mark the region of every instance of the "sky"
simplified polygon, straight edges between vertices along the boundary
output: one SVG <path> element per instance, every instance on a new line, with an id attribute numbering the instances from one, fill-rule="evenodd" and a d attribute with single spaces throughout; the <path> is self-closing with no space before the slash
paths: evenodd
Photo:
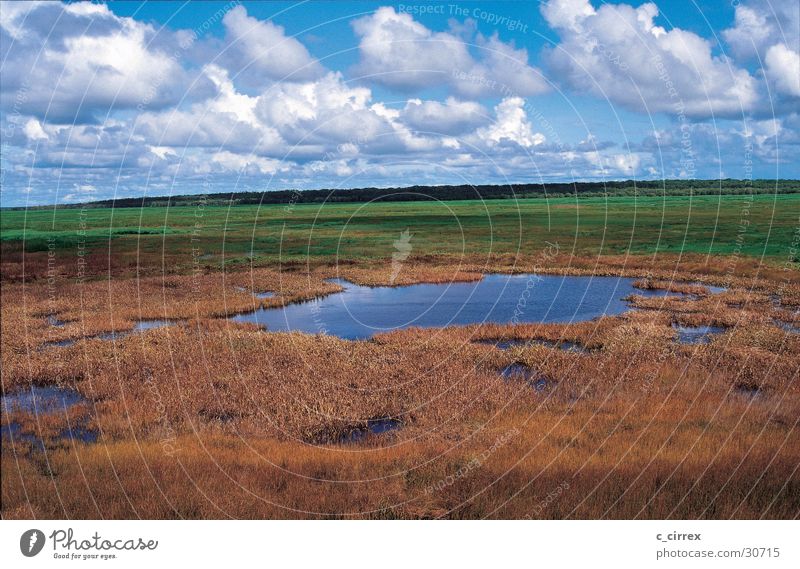
<path id="1" fill-rule="evenodd" d="M 2 137 L 0 203 L 3 207 L 70 203 L 121 197 L 299 189 L 465 184 L 702 178 L 800 178 L 800 4 L 795 0 L 604 2 L 596 0 L 500 1 L 389 3 L 363 2 L 0 2 L 0 133 Z"/>

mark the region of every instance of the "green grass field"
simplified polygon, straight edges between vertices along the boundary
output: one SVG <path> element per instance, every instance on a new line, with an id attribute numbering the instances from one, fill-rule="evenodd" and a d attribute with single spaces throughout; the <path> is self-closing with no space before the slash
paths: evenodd
<path id="1" fill-rule="evenodd" d="M 110 251 L 115 257 L 136 255 L 142 261 L 155 254 L 178 267 L 188 267 L 198 257 L 206 264 L 249 262 L 252 258 L 259 263 L 305 259 L 365 259 L 390 257 L 401 231 L 410 230 L 414 255 L 435 254 L 536 252 L 551 242 L 558 243 L 561 251 L 579 255 L 677 253 L 737 255 L 786 260 L 798 222 L 800 194 L 741 196 L 681 196 L 661 198 L 579 198 L 473 201 L 295 205 L 118 208 L 114 209 L 2 210 L 1 236 L 4 254 L 20 253 L 24 244 L 26 252 L 71 249 L 83 242 L 89 251 Z"/>

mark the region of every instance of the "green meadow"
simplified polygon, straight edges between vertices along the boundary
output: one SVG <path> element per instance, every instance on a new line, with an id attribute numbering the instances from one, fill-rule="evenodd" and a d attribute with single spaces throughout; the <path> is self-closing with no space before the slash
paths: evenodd
<path id="1" fill-rule="evenodd" d="M 3 210 L 0 231 L 4 253 L 70 249 L 82 244 L 88 250 L 109 251 L 117 255 L 163 255 L 166 261 L 182 268 L 200 259 L 204 264 L 294 261 L 303 259 L 352 260 L 390 257 L 401 232 L 409 230 L 414 255 L 441 254 L 531 253 L 557 242 L 561 251 L 578 255 L 680 253 L 753 256 L 785 261 L 798 228 L 800 194 L 752 195 L 527 199 L 521 200 L 389 202 L 280 205 L 186 206 L 170 207 Z"/>

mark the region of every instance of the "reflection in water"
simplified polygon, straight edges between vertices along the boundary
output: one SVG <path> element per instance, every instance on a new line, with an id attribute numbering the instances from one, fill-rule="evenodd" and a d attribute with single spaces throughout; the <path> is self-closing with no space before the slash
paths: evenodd
<path id="1" fill-rule="evenodd" d="M 734 389 L 734 393 L 749 398 L 755 398 L 761 394 L 761 389 L 758 385 L 744 382 L 741 382 L 736 385 Z"/>
<path id="2" fill-rule="evenodd" d="M 337 441 L 339 444 L 356 443 L 361 442 L 369 436 L 374 435 L 379 435 L 399 429 L 402 425 L 401 421 L 391 418 L 381 418 L 367 421 L 367 426 L 353 429 Z"/>
<path id="3" fill-rule="evenodd" d="M 57 316 L 53 314 L 49 314 L 47 317 L 47 320 L 50 325 L 56 327 L 62 327 L 66 325 L 66 322 L 63 321 L 57 318 Z"/>
<path id="4" fill-rule="evenodd" d="M 480 323 L 575 322 L 590 320 L 599 316 L 619 314 L 630 308 L 623 298 L 643 292 L 633 287 L 634 279 L 618 277 L 563 276 L 525 274 L 521 275 L 491 274 L 476 282 L 435 284 L 420 284 L 398 287 L 368 287 L 356 285 L 339 279 L 332 281 L 343 286 L 345 290 L 310 302 L 290 304 L 280 308 L 264 308 L 231 317 L 234 321 L 256 323 L 271 331 L 300 331 L 310 333 L 326 333 L 349 339 L 364 339 L 378 333 L 410 327 L 439 327 Z M 648 291 L 647 296 L 668 296 L 667 291 Z"/>
<path id="5" fill-rule="evenodd" d="M 28 389 L 3 395 L 0 399 L 0 407 L 4 413 L 27 413 L 35 416 L 53 416 L 63 413 L 66 421 L 67 414 L 72 407 L 87 402 L 76 390 L 54 386 L 32 386 Z M 46 442 L 37 436 L 28 432 L 23 432 L 22 427 L 18 422 L 12 421 L 1 426 L 0 433 L 3 438 L 32 444 L 33 448 L 39 450 L 44 450 Z M 59 432 L 55 437 L 56 440 L 77 440 L 93 444 L 98 438 L 98 433 L 81 424 L 68 427 Z"/>
<path id="6" fill-rule="evenodd" d="M 785 331 L 791 333 L 796 334 L 800 333 L 800 327 L 796 325 L 792 322 L 788 322 L 776 319 L 773 319 L 774 323 L 780 328 Z"/>
<path id="7" fill-rule="evenodd" d="M 266 299 L 275 297 L 275 293 L 270 291 L 265 291 L 261 292 L 252 292 L 253 296 L 260 299 Z M 233 288 L 238 291 L 246 293 L 250 291 L 244 287 L 238 286 Z"/>
<path id="8" fill-rule="evenodd" d="M 34 385 L 28 389 L 14 393 L 5 394 L 0 399 L 0 405 L 4 412 L 23 412 L 43 414 L 47 415 L 64 411 L 75 405 L 86 401 L 77 391 L 61 387 L 53 386 L 38 387 Z"/>
<path id="9" fill-rule="evenodd" d="M 549 385 L 549 380 L 544 376 L 537 373 L 526 365 L 518 363 L 512 363 L 501 370 L 501 377 L 508 379 L 512 379 L 524 381 L 531 385 L 537 391 L 544 391 Z"/>
<path id="10" fill-rule="evenodd" d="M 684 284 L 695 286 L 699 286 L 704 287 L 712 294 L 718 294 L 729 290 L 725 287 L 712 285 L 697 281 L 693 281 Z"/>
<path id="11" fill-rule="evenodd" d="M 693 327 L 677 325 L 672 325 L 677 333 L 677 339 L 680 344 L 705 344 L 709 343 L 713 335 L 721 333 L 725 331 L 723 327 L 709 326 L 701 326 Z"/>
<path id="12" fill-rule="evenodd" d="M 142 320 L 138 321 L 131 331 L 131 333 L 141 332 L 144 331 L 161 327 L 170 326 L 175 324 L 178 322 L 171 320 L 156 319 L 154 320 Z"/>
<path id="13" fill-rule="evenodd" d="M 81 340 L 88 339 L 98 339 L 107 341 L 111 341 L 121 339 L 129 335 L 143 332 L 152 329 L 175 325 L 182 322 L 175 320 L 154 319 L 150 320 L 139 320 L 130 331 L 121 331 L 107 332 L 85 336 L 81 338 L 47 342 L 42 345 L 42 348 L 55 347 L 67 347 L 72 345 Z"/>
<path id="14" fill-rule="evenodd" d="M 577 343 L 568 341 L 553 341 L 541 339 L 517 339 L 501 340 L 484 339 L 474 341 L 479 344 L 491 345 L 501 350 L 505 351 L 515 347 L 528 347 L 534 345 L 542 345 L 551 348 L 557 348 L 563 351 L 578 353 L 588 353 L 589 351 L 581 345 Z"/>

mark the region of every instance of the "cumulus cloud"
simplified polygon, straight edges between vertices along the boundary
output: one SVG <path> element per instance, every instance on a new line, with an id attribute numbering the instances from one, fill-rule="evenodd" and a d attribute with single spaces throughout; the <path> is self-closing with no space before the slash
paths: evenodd
<path id="1" fill-rule="evenodd" d="M 762 171 L 771 172 L 772 176 L 785 177 L 782 171 L 785 165 L 796 164 L 800 158 L 800 139 L 797 135 L 798 115 L 795 113 L 786 117 L 775 119 L 736 121 L 721 121 L 714 124 L 706 122 L 674 126 L 657 130 L 632 147 L 635 152 L 657 158 L 655 177 L 664 178 L 745 178 L 753 176 L 753 165 L 760 165 Z M 745 148 L 748 156 L 745 161 Z"/>
<path id="2" fill-rule="evenodd" d="M 487 122 L 489 118 L 486 109 L 481 105 L 475 102 L 463 101 L 450 97 L 443 102 L 435 101 L 423 101 L 419 99 L 410 99 L 400 115 L 404 123 L 416 130 L 449 135 L 458 134 L 471 131 Z"/>
<path id="3" fill-rule="evenodd" d="M 504 89 L 520 96 L 528 96 L 544 92 L 549 88 L 539 71 L 529 65 L 527 52 L 504 43 L 495 36 L 488 39 L 479 36 L 472 47 L 463 38 L 448 32 L 435 32 L 414 20 L 410 14 L 397 12 L 391 7 L 381 7 L 373 14 L 355 20 L 352 25 L 358 39 L 360 60 L 355 70 L 368 81 L 404 91 L 413 91 L 436 85 L 448 85 L 458 95 L 474 97 L 493 93 L 496 97 L 498 90 Z M 470 48 L 477 54 L 472 55 Z"/>
<path id="4" fill-rule="evenodd" d="M 210 97 L 181 109 L 174 109 L 141 113 L 135 120 L 135 133 L 154 146 L 168 146 L 180 148 L 197 147 L 226 148 L 230 150 L 264 154 L 280 152 L 284 143 L 278 131 L 258 120 L 255 111 L 259 99 L 239 92 L 230 79 L 227 71 L 211 63 L 204 67 L 204 72 L 216 89 L 216 93 Z"/>
<path id="5" fill-rule="evenodd" d="M 260 20 L 248 15 L 246 8 L 240 5 L 233 8 L 226 13 L 223 19 L 223 24 L 226 32 L 225 43 L 219 51 L 221 63 L 235 76 L 250 86 L 263 86 L 274 80 L 285 81 L 304 81 L 316 78 L 325 73 L 322 65 L 312 57 L 305 46 L 298 40 L 285 34 L 284 28 L 268 20 Z"/>
<path id="6" fill-rule="evenodd" d="M 260 157 L 259 156 L 238 154 L 227 151 L 213 153 L 212 160 L 215 164 L 222 166 L 225 170 L 239 172 L 265 174 L 273 174 L 281 170 L 287 170 L 290 166 L 288 163 L 278 160 Z"/>
<path id="7" fill-rule="evenodd" d="M 46 140 L 49 138 L 38 120 L 31 118 L 26 123 L 23 128 L 24 133 L 29 140 L 32 141 Z"/>
<path id="8" fill-rule="evenodd" d="M 800 97 L 800 52 L 789 49 L 785 44 L 775 44 L 767 50 L 765 59 L 766 65 L 765 69 L 766 75 L 773 83 L 777 91 L 781 94 L 788 95 L 794 97 Z"/>
<path id="9" fill-rule="evenodd" d="M 635 8 L 626 4 L 604 4 L 595 9 L 588 0 L 550 0 L 542 6 L 542 13 L 550 25 L 558 31 L 561 41 L 558 46 L 546 52 L 545 57 L 553 74 L 572 88 L 592 93 L 635 111 L 681 113 L 691 117 L 707 117 L 713 115 L 741 115 L 754 107 L 757 101 L 757 83 L 748 71 L 737 67 L 731 60 L 712 54 L 712 43 L 694 33 L 678 28 L 668 30 L 655 24 L 658 8 L 650 2 Z"/>
<path id="10" fill-rule="evenodd" d="M 751 0 L 737 5 L 735 11 L 735 21 L 733 26 L 721 32 L 731 51 L 738 59 L 760 65 L 763 71 L 763 77 L 768 83 L 767 88 L 762 89 L 762 110 L 764 114 L 791 112 L 796 109 L 797 99 L 800 95 L 800 5 L 794 0 Z"/>
<path id="11" fill-rule="evenodd" d="M 259 97 L 257 112 L 263 122 L 275 128 L 289 144 L 338 143 L 361 139 L 368 140 L 378 135 L 385 127 L 385 122 L 368 107 L 372 96 L 370 89 L 362 87 L 351 87 L 344 82 L 340 72 L 331 72 L 316 81 L 300 83 L 282 83 L 274 85 Z"/>
<path id="12" fill-rule="evenodd" d="M 4 182 L 4 196 L 38 203 L 152 193 L 228 190 L 235 184 L 261 188 L 379 185 L 410 183 L 495 182 L 644 177 L 740 176 L 743 148 L 750 148 L 754 167 L 795 174 L 800 160 L 800 119 L 795 108 L 800 89 L 796 1 L 743 0 L 720 47 L 693 32 L 659 27 L 655 5 L 593 4 L 586 0 L 552 0 L 542 5 L 543 16 L 561 37 L 559 45 L 542 55 L 554 80 L 565 86 L 564 95 L 596 95 L 634 111 L 686 115 L 645 136 L 641 128 L 626 134 L 626 147 L 608 140 L 608 131 L 575 133 L 562 139 L 558 132 L 572 132 L 581 119 L 562 130 L 563 113 L 538 96 L 548 87 L 540 72 L 529 64 L 529 52 L 496 36 L 481 37 L 474 22 L 451 22 L 443 32 L 428 28 L 409 15 L 386 6 L 352 23 L 359 61 L 348 69 L 325 68 L 304 45 L 274 21 L 256 19 L 241 5 L 213 16 L 220 31 L 205 36 L 117 16 L 107 5 L 92 3 L 4 3 L 0 15 L 0 63 L 3 75 L 0 97 Z M 607 125 L 612 118 L 600 115 L 596 122 Z"/>
<path id="13" fill-rule="evenodd" d="M 525 101 L 517 96 L 505 99 L 495 107 L 496 117 L 494 123 L 478 131 L 479 137 L 491 146 L 503 144 L 511 142 L 525 149 L 545 143 L 545 137 L 540 133 L 534 133 L 531 125 L 527 118 L 524 107 Z"/>
<path id="14" fill-rule="evenodd" d="M 474 121 L 481 107 L 474 103 L 416 101 L 407 105 L 408 113 L 372 101 L 372 91 L 365 87 L 347 85 L 340 72 L 330 72 L 316 80 L 303 82 L 277 82 L 258 94 L 248 95 L 238 90 L 225 70 L 211 63 L 203 69 L 217 89 L 216 95 L 182 110 L 175 109 L 141 114 L 137 119 L 136 132 L 155 147 L 204 147 L 279 159 L 291 157 L 310 161 L 323 156 L 343 157 L 360 153 L 383 154 L 392 152 L 419 151 L 440 147 L 447 143 L 432 136 L 419 136 L 406 121 L 409 117 L 421 119 L 415 112 L 416 102 L 423 109 L 447 109 L 446 115 L 439 120 L 450 129 L 465 128 L 465 120 Z M 227 159 L 219 164 L 232 164 L 231 156 L 224 155 Z"/>
<path id="15" fill-rule="evenodd" d="M 43 5 L 32 2 L 20 1 L 4 2 L 0 11 L 0 27 L 12 40 L 21 40 L 25 34 L 25 28 L 24 24 L 30 12 L 41 7 Z"/>
<path id="16" fill-rule="evenodd" d="M 723 30 L 722 34 L 734 56 L 740 60 L 759 61 L 771 46 L 781 44 L 797 49 L 800 44 L 800 5 L 794 0 L 747 0 L 736 4 L 734 25 L 730 28 Z"/>
<path id="17" fill-rule="evenodd" d="M 583 21 L 589 17 L 597 14 L 592 6 L 587 0 L 560 0 L 562 1 L 547 2 L 542 5 L 541 10 L 543 15 L 547 21 L 553 28 L 558 29 L 568 30 L 574 33 L 580 33 L 583 29 Z"/>
<path id="18" fill-rule="evenodd" d="M 3 78 L 0 100 L 4 109 L 13 108 L 19 112 L 62 122 L 95 120 L 115 109 L 129 109 L 143 106 L 162 107 L 175 102 L 184 93 L 186 76 L 180 64 L 163 49 L 157 46 L 163 43 L 153 27 L 130 18 L 118 18 L 106 6 L 87 3 L 65 4 L 53 3 L 4 3 L 0 29 L 2 42 Z"/>

